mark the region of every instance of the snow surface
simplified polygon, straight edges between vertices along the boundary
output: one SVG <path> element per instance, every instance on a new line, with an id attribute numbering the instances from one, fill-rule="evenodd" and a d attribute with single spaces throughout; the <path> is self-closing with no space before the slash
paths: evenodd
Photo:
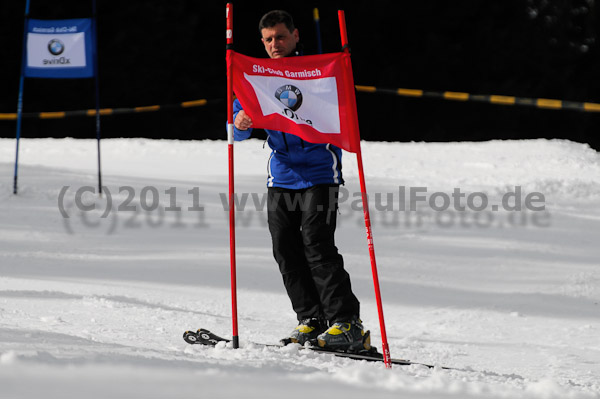
<path id="1" fill-rule="evenodd" d="M 104 214 L 109 199 L 81 191 L 96 189 L 96 140 L 22 139 L 18 196 L 11 194 L 15 141 L 0 138 L 0 298 L 0 398 L 158 398 L 211 397 L 304 398 L 308 397 L 379 398 L 600 398 L 600 155 L 585 145 L 561 140 L 494 141 L 479 143 L 362 143 L 388 337 L 392 356 L 461 369 L 445 370 L 414 366 L 385 369 L 382 363 L 367 363 L 302 351 L 295 347 L 265 349 L 248 343 L 252 341 L 273 343 L 294 329 L 295 319 L 272 257 L 265 212 L 259 209 L 265 190 L 267 150 L 258 139 L 236 144 L 236 192 L 247 193 L 246 210 L 238 212 L 237 249 L 241 348 L 188 346 L 181 338 L 183 331 L 203 327 L 225 336 L 231 336 L 228 224 L 222 201 L 227 190 L 227 147 L 224 141 L 190 141 L 115 139 L 102 141 L 103 183 L 110 192 L 111 211 Z M 358 181 L 354 154 L 343 154 L 347 194 L 340 207 L 337 242 L 362 306 L 362 319 L 379 348 L 381 341 L 362 214 L 358 205 Z M 416 187 L 441 201 L 458 189 L 467 196 L 483 192 L 498 211 L 455 210 L 435 211 L 437 204 L 419 203 L 416 212 L 400 211 L 403 186 L 407 196 Z M 504 211 L 501 197 L 519 187 L 523 196 L 536 192 L 543 194 L 545 210 Z M 96 205 L 96 210 L 83 211 L 74 202 L 79 189 L 81 205 Z M 383 210 L 389 196 L 395 209 Z M 475 207 L 482 196 L 473 197 Z"/>

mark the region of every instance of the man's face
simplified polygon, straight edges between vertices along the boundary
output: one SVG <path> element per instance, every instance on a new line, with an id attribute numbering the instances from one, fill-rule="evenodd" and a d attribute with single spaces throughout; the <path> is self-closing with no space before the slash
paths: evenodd
<path id="1" fill-rule="evenodd" d="M 270 58 L 280 58 L 288 56 L 295 49 L 299 39 L 298 29 L 296 29 L 292 32 L 289 31 L 285 24 L 281 23 L 269 28 L 265 28 L 261 30 L 262 37 L 262 41 Z"/>

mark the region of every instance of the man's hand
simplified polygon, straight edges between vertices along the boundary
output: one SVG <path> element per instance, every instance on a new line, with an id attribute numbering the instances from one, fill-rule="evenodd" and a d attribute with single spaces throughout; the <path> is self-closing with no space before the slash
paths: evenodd
<path id="1" fill-rule="evenodd" d="M 235 127 L 239 130 L 248 130 L 251 126 L 252 128 L 252 121 L 250 117 L 246 114 L 244 110 L 240 110 L 237 114 L 235 119 L 234 122 Z"/>

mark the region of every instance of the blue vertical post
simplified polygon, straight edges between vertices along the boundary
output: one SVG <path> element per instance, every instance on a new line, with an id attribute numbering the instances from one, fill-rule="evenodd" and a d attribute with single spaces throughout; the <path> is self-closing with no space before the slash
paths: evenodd
<path id="1" fill-rule="evenodd" d="M 99 79 L 98 57 L 97 46 L 97 15 L 96 0 L 93 0 L 93 12 L 92 25 L 93 47 L 92 51 L 94 66 L 95 88 L 96 114 L 96 134 L 97 140 L 98 174 L 98 191 L 100 196 L 102 196 L 102 185 L 101 162 L 101 148 L 100 144 L 101 136 L 100 113 Z"/>
<path id="2" fill-rule="evenodd" d="M 315 24 L 316 33 L 317 41 L 317 50 L 318 54 L 322 54 L 322 44 L 321 40 L 320 21 L 318 8 L 314 8 L 313 11 L 313 17 Z"/>
<path id="3" fill-rule="evenodd" d="M 24 80 L 24 71 L 27 58 L 26 52 L 27 48 L 27 36 L 30 4 L 30 0 L 26 0 L 26 4 L 24 18 L 24 29 L 22 51 L 22 60 L 20 78 L 17 112 L 16 141 L 16 148 L 14 172 L 13 190 L 13 194 L 17 194 L 18 190 L 18 170 L 19 148 L 21 131 L 23 102 Z"/>

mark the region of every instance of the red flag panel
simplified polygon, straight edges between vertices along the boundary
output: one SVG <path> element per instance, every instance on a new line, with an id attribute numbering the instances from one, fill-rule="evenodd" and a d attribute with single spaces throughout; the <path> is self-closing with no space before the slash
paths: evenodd
<path id="1" fill-rule="evenodd" d="M 232 57 L 233 75 L 233 89 L 242 106 L 253 122 L 253 127 L 281 131 L 296 135 L 311 143 L 330 143 L 350 152 L 358 152 L 360 139 L 357 116 L 354 85 L 349 54 L 343 53 L 289 57 L 277 59 L 254 58 L 230 51 L 227 57 Z"/>

